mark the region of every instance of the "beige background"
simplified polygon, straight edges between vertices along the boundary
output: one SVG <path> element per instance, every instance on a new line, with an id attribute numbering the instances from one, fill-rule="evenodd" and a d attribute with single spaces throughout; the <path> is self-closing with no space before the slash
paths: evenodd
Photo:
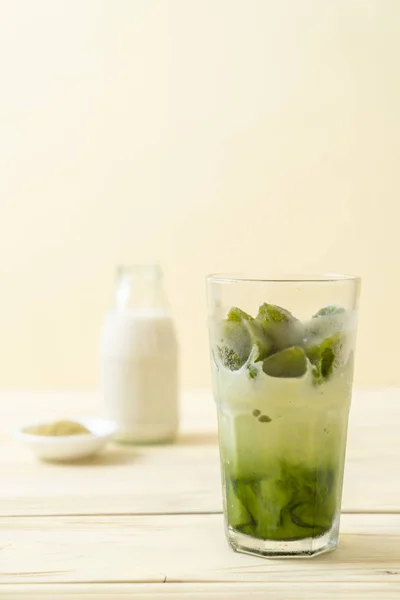
<path id="1" fill-rule="evenodd" d="M 364 279 L 356 377 L 359 383 L 400 383 L 399 306 L 400 301 L 399 266 L 400 36 L 400 2 L 387 0 L 130 0 L 26 0 L 0 0 L 0 199 L 0 386 L 5 387 L 85 387 L 97 384 L 97 348 L 100 325 L 110 297 L 115 263 L 160 260 L 166 273 L 166 285 L 178 327 L 182 359 L 182 381 L 185 387 L 209 383 L 203 275 L 217 270 L 270 269 L 356 272 Z"/>

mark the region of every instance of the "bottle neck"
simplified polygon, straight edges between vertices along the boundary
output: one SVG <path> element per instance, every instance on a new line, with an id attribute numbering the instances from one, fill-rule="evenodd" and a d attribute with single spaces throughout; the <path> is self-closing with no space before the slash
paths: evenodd
<path id="1" fill-rule="evenodd" d="M 162 285 L 162 273 L 159 265 L 136 265 L 138 266 L 128 267 L 122 266 L 118 268 L 115 301 L 117 311 L 136 310 L 154 312 L 161 312 L 168 313 L 168 308 Z"/>

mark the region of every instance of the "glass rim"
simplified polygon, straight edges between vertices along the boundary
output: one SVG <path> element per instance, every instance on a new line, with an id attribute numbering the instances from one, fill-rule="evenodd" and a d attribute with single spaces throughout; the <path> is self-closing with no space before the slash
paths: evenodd
<path id="1" fill-rule="evenodd" d="M 243 283 L 292 283 L 296 284 L 303 283 L 355 283 L 359 284 L 361 281 L 361 277 L 355 275 L 336 273 L 290 273 L 278 272 L 276 273 L 267 274 L 258 277 L 240 273 L 216 273 L 207 275 L 206 278 L 207 283 L 218 283 L 222 284 Z"/>

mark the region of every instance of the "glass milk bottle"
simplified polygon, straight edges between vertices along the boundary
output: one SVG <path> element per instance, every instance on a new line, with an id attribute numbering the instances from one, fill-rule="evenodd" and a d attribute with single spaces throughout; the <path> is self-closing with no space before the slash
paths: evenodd
<path id="1" fill-rule="evenodd" d="M 118 267 L 114 305 L 106 316 L 101 338 L 101 371 L 102 391 L 108 417 L 117 423 L 118 430 L 116 440 L 133 443 L 152 443 L 172 441 L 176 437 L 178 422 L 177 343 L 174 327 L 162 285 L 162 271 L 157 265 L 140 265 L 129 267 Z"/>

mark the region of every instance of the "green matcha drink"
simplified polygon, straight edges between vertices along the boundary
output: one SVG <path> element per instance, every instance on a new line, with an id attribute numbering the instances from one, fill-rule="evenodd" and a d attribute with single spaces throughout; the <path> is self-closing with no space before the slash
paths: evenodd
<path id="1" fill-rule="evenodd" d="M 221 317 L 221 311 L 215 311 L 210 323 L 213 385 L 218 414 L 224 505 L 228 539 L 235 550 L 270 556 L 313 555 L 333 548 L 337 545 L 348 418 L 351 396 L 354 342 L 356 327 L 356 310 L 335 304 L 328 305 L 301 321 L 284 307 L 264 302 L 253 316 L 236 306 L 232 307 Z"/>

